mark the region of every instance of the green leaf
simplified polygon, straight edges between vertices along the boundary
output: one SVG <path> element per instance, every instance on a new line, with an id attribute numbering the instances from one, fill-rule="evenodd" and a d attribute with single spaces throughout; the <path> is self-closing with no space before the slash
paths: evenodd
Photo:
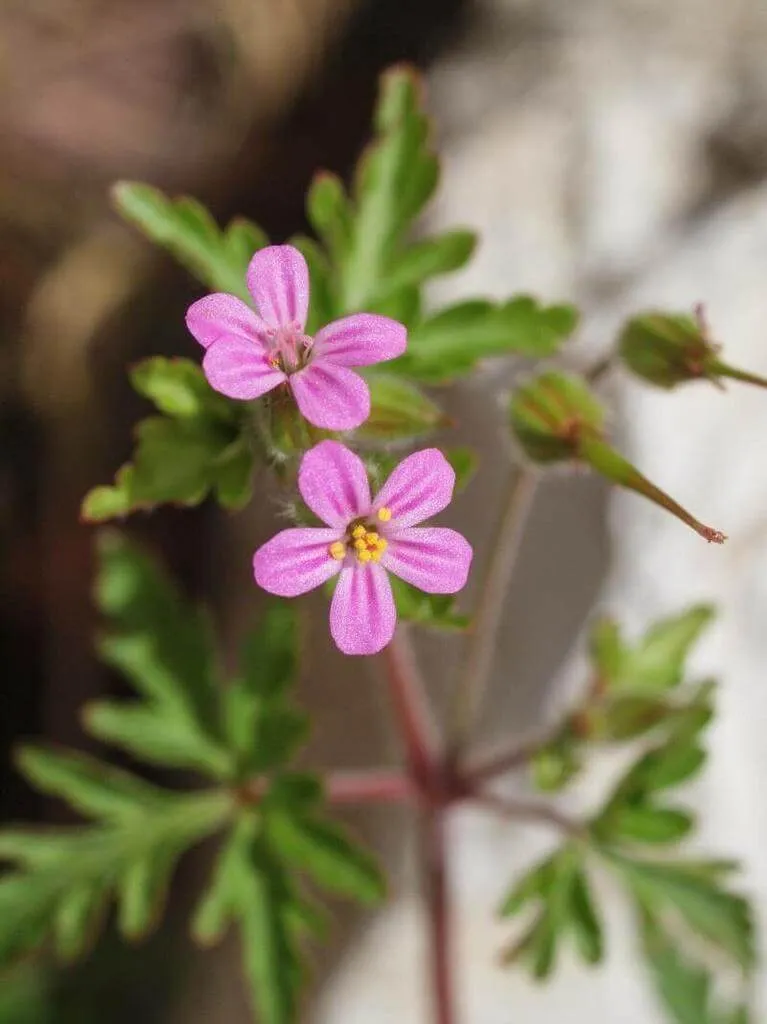
<path id="1" fill-rule="evenodd" d="M 386 294 L 415 286 L 419 286 L 428 279 L 460 269 L 471 259 L 477 244 L 477 237 L 474 232 L 465 230 L 455 230 L 436 236 L 432 236 L 411 244 L 392 258 L 391 267 L 385 279 Z"/>
<path id="2" fill-rule="evenodd" d="M 100 562 L 95 596 L 100 610 L 112 622 L 112 631 L 99 643 L 103 659 L 128 677 L 146 703 L 124 703 L 103 702 L 90 707 L 86 722 L 97 736 L 125 745 L 129 750 L 159 761 L 197 767 L 220 778 L 228 772 L 231 758 L 224 745 L 211 639 L 207 619 L 185 602 L 147 555 L 120 535 L 109 531 L 99 537 Z"/>
<path id="3" fill-rule="evenodd" d="M 236 758 L 236 777 L 242 779 L 265 772 L 288 761 L 299 743 L 305 738 L 308 726 L 307 717 L 288 702 L 288 694 L 297 674 L 299 641 L 296 615 L 292 606 L 274 601 L 269 607 L 259 629 L 248 634 L 241 658 L 241 677 L 227 689 L 224 698 L 228 743 Z"/>
<path id="4" fill-rule="evenodd" d="M 547 894 L 557 870 L 557 854 L 553 854 L 540 862 L 520 878 L 504 899 L 499 910 L 500 917 L 510 917 L 515 915 L 529 903 Z"/>
<path id="5" fill-rule="evenodd" d="M 171 503 L 189 507 L 199 504 L 214 490 L 225 505 L 239 507 L 249 499 L 254 454 L 242 442 L 237 428 L 201 418 L 183 418 L 149 417 L 139 423 L 136 429 L 137 444 L 132 463 L 128 463 L 117 472 L 114 485 L 96 487 L 85 496 L 81 511 L 82 517 L 89 522 L 101 522 L 140 510 L 150 510 L 161 504 Z M 232 451 L 236 453 L 237 484 L 232 488 Z"/>
<path id="6" fill-rule="evenodd" d="M 349 313 L 361 310 L 380 311 L 376 306 L 376 297 L 386 291 L 386 274 L 393 262 L 402 234 L 420 212 L 436 187 L 438 175 L 438 162 L 428 142 L 429 123 L 420 109 L 419 84 L 414 72 L 403 68 L 394 68 L 383 76 L 375 120 L 375 137 L 358 164 L 352 195 L 352 221 L 338 280 L 340 313 Z"/>
<path id="7" fill-rule="evenodd" d="M 339 263 L 345 258 L 351 243 L 353 231 L 353 213 L 342 182 L 337 176 L 326 171 L 320 171 L 313 179 L 307 194 L 307 214 L 309 221 L 335 263 Z"/>
<path id="8" fill-rule="evenodd" d="M 17 752 L 16 763 L 20 771 L 33 786 L 45 794 L 62 798 L 81 814 L 106 820 L 117 821 L 136 816 L 144 807 L 158 805 L 165 797 L 164 791 L 127 772 L 123 771 L 87 755 L 72 751 L 32 746 L 24 746 Z"/>
<path id="9" fill-rule="evenodd" d="M 204 942 L 217 941 L 231 920 L 239 924 L 245 972 L 250 986 L 254 1006 L 264 1024 L 290 1024 L 295 1018 L 301 971 L 300 957 L 296 942 L 294 921 L 298 899 L 283 868 L 274 855 L 261 831 L 257 815 L 245 813 L 232 831 L 220 856 L 210 890 L 206 893 L 195 917 L 194 930 L 196 937 Z"/>
<path id="10" fill-rule="evenodd" d="M 413 327 L 409 334 L 407 353 L 393 364 L 392 368 L 417 379 L 435 383 L 443 383 L 469 372 L 483 359 L 513 354 L 542 358 L 554 355 L 576 326 L 578 316 L 572 307 L 562 306 L 543 307 L 529 296 L 521 296 L 499 305 L 482 300 L 470 300 L 441 311 Z"/>
<path id="11" fill-rule="evenodd" d="M 438 595 L 426 594 L 397 577 L 391 576 L 390 580 L 395 599 L 398 615 L 402 619 L 440 630 L 457 631 L 466 629 L 470 623 L 469 616 L 454 612 L 455 600 L 451 595 Z"/>
<path id="12" fill-rule="evenodd" d="M 442 410 L 415 385 L 393 374 L 371 372 L 366 376 L 371 395 L 371 411 L 369 417 L 356 433 L 363 440 L 379 440 L 388 441 L 422 437 L 445 425 L 446 419 Z"/>
<path id="13" fill-rule="evenodd" d="M 665 619 L 653 625 L 638 644 L 623 657 L 617 674 L 610 679 L 611 685 L 622 688 L 652 692 L 663 691 L 676 687 L 682 680 L 686 661 L 693 647 L 714 617 L 714 609 L 708 605 L 697 605 L 680 614 Z"/>
<path id="14" fill-rule="evenodd" d="M 382 900 L 386 892 L 385 882 L 378 866 L 368 853 L 350 840 L 339 824 L 328 819 L 320 819 L 277 811 L 268 815 L 268 827 L 270 839 L 275 851 L 287 861 L 307 873 L 322 887 L 365 903 L 374 904 Z"/>
<path id="15" fill-rule="evenodd" d="M 49 931 L 55 930 L 59 954 L 67 957 L 79 955 L 85 947 L 108 893 L 121 886 L 121 879 L 143 860 L 151 860 L 169 844 L 181 851 L 219 829 L 232 810 L 232 800 L 226 793 L 201 793 L 181 796 L 168 795 L 160 804 L 150 803 L 142 806 L 141 812 L 129 820 L 97 826 L 60 830 L 55 834 L 47 857 L 34 855 L 34 833 L 27 833 L 26 846 L 33 854 L 24 860 L 22 869 L 5 874 L 0 879 L 0 965 L 6 965 L 17 956 L 40 945 Z M 11 852 L 16 860 L 24 845 L 24 834 L 0 832 L 0 850 L 4 856 Z M 47 839 L 49 834 L 41 833 L 40 838 Z"/>
<path id="16" fill-rule="evenodd" d="M 728 954 L 746 970 L 753 966 L 755 957 L 753 924 L 750 908 L 743 898 L 726 890 L 702 872 L 699 863 L 688 867 L 684 862 L 665 862 L 634 859 L 610 849 L 607 855 L 631 889 L 650 912 L 661 914 L 672 912 L 683 920 L 695 935 Z"/>
<path id="17" fill-rule="evenodd" d="M 577 948 L 587 964 L 595 964 L 602 961 L 604 953 L 603 929 L 592 896 L 587 876 L 583 868 L 574 869 L 570 882 L 570 926 L 575 938 Z"/>
<path id="18" fill-rule="evenodd" d="M 566 733 L 556 742 L 538 751 L 531 760 L 532 777 L 535 787 L 544 792 L 557 792 L 564 788 L 581 770 L 582 762 L 576 745 Z"/>
<path id="19" fill-rule="evenodd" d="M 255 251 L 268 244 L 266 237 L 256 225 L 241 219 L 234 220 L 225 231 L 219 229 L 209 212 L 196 200 L 189 198 L 170 199 L 157 189 L 141 183 L 121 182 L 113 188 L 112 197 L 118 212 L 142 231 L 149 239 L 168 250 L 192 273 L 213 290 L 235 294 L 247 302 L 252 302 L 245 283 L 247 266 Z"/>
<path id="20" fill-rule="evenodd" d="M 242 406 L 215 391 L 210 387 L 200 366 L 188 359 L 157 356 L 143 360 L 130 370 L 131 383 L 136 391 L 153 402 L 159 411 L 171 417 L 181 419 L 205 419 L 224 424 L 239 423 Z"/>
<path id="21" fill-rule="evenodd" d="M 688 835 L 694 825 L 694 819 L 687 813 L 677 809 L 639 805 L 623 807 L 613 810 L 604 825 L 604 834 L 611 839 L 622 840 L 631 840 L 642 843 L 659 844 L 676 842 Z"/>
<path id="22" fill-rule="evenodd" d="M 746 1007 L 739 1007 L 724 1015 L 715 1003 L 711 976 L 706 969 L 683 956 L 658 919 L 644 908 L 639 909 L 643 950 L 660 997 L 675 1024 L 748 1024 L 748 1012 Z"/>

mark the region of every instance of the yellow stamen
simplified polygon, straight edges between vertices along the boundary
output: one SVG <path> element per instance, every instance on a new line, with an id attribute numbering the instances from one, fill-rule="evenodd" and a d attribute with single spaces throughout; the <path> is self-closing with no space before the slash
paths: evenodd
<path id="1" fill-rule="evenodd" d="M 377 543 L 377 548 L 380 552 L 384 552 L 388 547 L 388 541 L 384 538 L 380 538 Z"/>
<path id="2" fill-rule="evenodd" d="M 337 541 L 330 545 L 329 550 L 331 557 L 337 560 L 343 560 L 346 554 L 346 545 L 341 541 Z"/>
<path id="3" fill-rule="evenodd" d="M 363 538 L 359 538 L 353 542 L 353 546 L 357 551 L 361 551 L 366 549 L 366 542 Z"/>
<path id="4" fill-rule="evenodd" d="M 377 518 L 382 522 L 387 522 L 391 520 L 392 516 L 392 511 L 387 507 L 381 507 L 377 513 Z"/>
<path id="5" fill-rule="evenodd" d="M 357 555 L 358 560 L 362 563 L 366 563 L 372 560 L 373 555 L 369 550 L 365 549 L 366 550 L 360 550 Z"/>
<path id="6" fill-rule="evenodd" d="M 383 551 L 379 548 L 369 553 L 373 562 L 377 563 L 381 561 Z"/>
<path id="7" fill-rule="evenodd" d="M 376 546 L 378 542 L 379 538 L 379 534 L 375 531 L 366 533 L 366 542 L 370 545 Z"/>
<path id="8" fill-rule="evenodd" d="M 355 539 L 360 539 L 365 537 L 367 532 L 364 526 L 360 525 L 357 525 L 352 532 L 352 537 Z"/>

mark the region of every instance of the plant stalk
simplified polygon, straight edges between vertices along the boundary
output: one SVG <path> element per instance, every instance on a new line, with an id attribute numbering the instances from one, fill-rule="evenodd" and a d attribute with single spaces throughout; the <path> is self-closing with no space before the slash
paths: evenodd
<path id="1" fill-rule="evenodd" d="M 429 706 L 425 687 L 405 625 L 399 625 L 392 641 L 381 654 L 386 668 L 390 695 L 403 744 L 408 768 L 413 783 L 420 789 L 430 790 L 438 773 L 438 743 L 433 715 Z"/>
<path id="2" fill-rule="evenodd" d="M 458 762 L 476 724 L 487 687 L 496 651 L 497 638 L 502 618 L 505 597 L 521 545 L 525 524 L 537 486 L 538 474 L 530 467 L 523 467 L 511 478 L 501 517 L 490 553 L 489 565 L 477 606 L 462 672 L 453 697 L 448 734 L 448 759 L 452 765 Z"/>
<path id="3" fill-rule="evenodd" d="M 424 812 L 421 823 L 421 856 L 423 885 L 430 940 L 429 945 L 432 1010 L 434 1024 L 457 1024 L 453 986 L 452 934 L 445 834 L 445 808 L 437 806 L 428 809 Z"/>

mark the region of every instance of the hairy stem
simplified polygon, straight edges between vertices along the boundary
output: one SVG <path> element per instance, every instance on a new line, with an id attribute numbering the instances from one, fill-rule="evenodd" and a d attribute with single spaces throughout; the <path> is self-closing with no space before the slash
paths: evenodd
<path id="1" fill-rule="evenodd" d="M 525 523 L 537 485 L 537 472 L 525 466 L 512 477 L 494 542 L 491 549 L 488 568 L 477 606 L 462 672 L 453 698 L 448 739 L 448 750 L 451 763 L 457 763 L 476 723 L 487 686 L 493 663 L 505 597 L 520 547 Z"/>
<path id="2" fill-rule="evenodd" d="M 429 944 L 431 991 L 434 1024 L 457 1024 L 453 987 L 452 937 L 445 837 L 445 808 L 433 807 L 425 810 L 421 823 L 421 857 L 424 894 L 430 939 Z"/>
<path id="3" fill-rule="evenodd" d="M 438 745 L 433 717 L 428 702 L 425 686 L 405 627 L 400 624 L 392 641 L 383 651 L 382 658 L 386 667 L 390 694 L 398 727 L 404 747 L 409 773 L 414 783 L 420 787 L 429 787 L 437 772 Z"/>
<path id="4" fill-rule="evenodd" d="M 335 804 L 360 803 L 403 803 L 413 801 L 417 796 L 417 791 L 408 777 L 398 771 L 378 770 L 347 772 L 334 772 L 327 776 L 325 783 L 328 800 Z"/>

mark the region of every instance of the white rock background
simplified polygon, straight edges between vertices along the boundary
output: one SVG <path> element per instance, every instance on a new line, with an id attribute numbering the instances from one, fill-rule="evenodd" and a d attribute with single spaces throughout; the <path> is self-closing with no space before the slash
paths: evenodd
<path id="1" fill-rule="evenodd" d="M 476 30 L 432 75 L 430 91 L 446 162 L 443 190 L 432 220 L 438 227 L 463 223 L 479 228 L 484 243 L 472 266 L 440 288 L 439 301 L 484 293 L 500 296 L 527 289 L 549 299 L 572 298 L 585 309 L 584 330 L 573 352 L 587 360 L 605 350 L 624 314 L 651 306 L 685 310 L 701 299 L 731 362 L 767 373 L 767 4 L 762 0 L 674 0 L 483 0 Z M 509 628 L 499 649 L 494 708 L 516 709 L 518 722 L 529 722 L 556 693 L 542 690 L 528 649 L 518 652 L 520 619 L 534 632 L 542 611 L 556 604 L 571 630 L 587 615 L 592 595 L 580 577 L 603 578 L 598 600 L 632 630 L 693 601 L 712 600 L 722 609 L 717 625 L 695 654 L 695 669 L 721 677 L 720 713 L 710 738 L 710 768 L 689 798 L 702 812 L 700 848 L 743 857 L 762 932 L 767 935 L 767 743 L 767 395 L 750 388 L 732 387 L 725 396 L 701 384 L 667 395 L 617 375 L 612 384 L 616 431 L 623 449 L 650 477 L 731 538 L 723 549 L 710 547 L 652 506 L 626 494 L 609 496 L 609 564 L 604 575 L 598 524 L 601 491 L 580 481 L 555 482 L 536 512 L 518 586 L 529 591 L 509 598 Z M 460 961 L 458 977 L 465 1024 L 582 1024 L 601 1018 L 623 1024 L 658 1024 L 663 1017 L 644 978 L 620 902 L 606 889 L 612 936 L 607 965 L 590 973 L 566 958 L 552 983 L 541 989 L 493 965 L 505 933 L 492 919 L 506 880 L 551 838 L 467 812 L 452 821 Z M 317 1019 L 329 1024 L 382 1024 L 427 1021 L 420 912 L 416 897 L 404 895 L 364 934 L 327 987 Z M 497 428 L 486 395 L 497 386 L 499 371 L 490 371 L 460 399 L 470 431 L 491 450 Z M 483 468 L 469 515 L 491 514 L 497 474 Z M 559 575 L 535 575 L 535 555 L 552 548 L 561 553 Z M 602 765 L 582 795 L 586 801 L 603 787 L 610 768 Z M 757 1020 L 767 1007 L 767 975 L 761 975 Z M 577 675 L 577 654 L 559 677 Z M 514 694 L 509 669 L 522 681 Z"/>

